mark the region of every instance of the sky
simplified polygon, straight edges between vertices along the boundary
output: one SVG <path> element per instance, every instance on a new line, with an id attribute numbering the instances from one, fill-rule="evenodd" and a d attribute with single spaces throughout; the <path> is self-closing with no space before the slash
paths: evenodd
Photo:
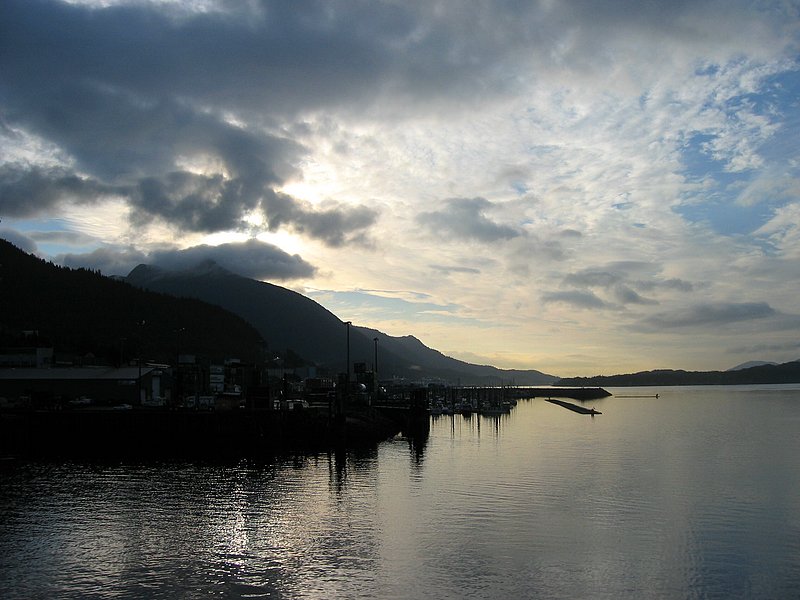
<path id="1" fill-rule="evenodd" d="M 411 335 L 452 357 L 503 368 L 530 368 L 561 376 L 625 373 L 656 368 L 722 370 L 749 360 L 784 362 L 800 359 L 800 1 L 642 1 L 614 0 L 451 1 L 89 0 L 2 0 L 0 10 L 0 237 L 57 264 L 124 276 L 141 262 L 178 269 L 208 258 L 235 272 L 302 292 L 344 319 L 394 335 Z"/>

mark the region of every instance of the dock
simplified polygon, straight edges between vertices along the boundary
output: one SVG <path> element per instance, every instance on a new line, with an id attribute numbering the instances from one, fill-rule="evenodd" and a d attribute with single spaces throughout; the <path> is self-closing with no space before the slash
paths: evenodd
<path id="1" fill-rule="evenodd" d="M 563 407 L 573 411 L 577 413 L 584 414 L 595 415 L 602 414 L 601 412 L 596 410 L 593 408 L 588 408 L 568 402 L 551 398 L 547 398 L 546 401 Z"/>
<path id="2" fill-rule="evenodd" d="M 294 451 L 322 451 L 334 448 L 371 448 L 403 431 L 420 431 L 429 420 L 419 418 L 407 408 L 399 407 L 393 411 L 366 408 L 331 414 L 326 407 L 289 410 L 246 409 L 202 410 L 132 407 L 125 409 L 98 407 L 56 410 L 16 409 L 0 410 L 0 454 L 45 456 L 202 457 L 257 456 Z"/>
<path id="3" fill-rule="evenodd" d="M 595 400 L 611 396 L 612 394 L 601 387 L 583 387 L 579 388 L 563 387 L 517 387 L 511 386 L 505 388 L 506 397 L 513 397 L 518 399 L 529 398 L 568 398 L 581 401 L 590 400 Z"/>

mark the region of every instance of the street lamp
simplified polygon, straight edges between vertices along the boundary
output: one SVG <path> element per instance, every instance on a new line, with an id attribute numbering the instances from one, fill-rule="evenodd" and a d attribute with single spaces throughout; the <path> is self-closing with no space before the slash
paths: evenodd
<path id="1" fill-rule="evenodd" d="M 138 397 L 137 404 L 142 404 L 142 360 L 143 330 L 146 323 L 145 319 L 137 322 L 138 327 L 139 325 L 139 334 L 138 357 L 137 361 L 138 365 Z"/>
<path id="2" fill-rule="evenodd" d="M 373 337 L 374 347 L 374 363 L 373 370 L 376 374 L 378 371 L 378 339 L 376 336 L 374 339 Z"/>

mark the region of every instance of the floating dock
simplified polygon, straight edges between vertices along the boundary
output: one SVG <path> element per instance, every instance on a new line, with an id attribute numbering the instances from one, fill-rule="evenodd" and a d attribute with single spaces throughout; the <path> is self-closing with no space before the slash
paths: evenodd
<path id="1" fill-rule="evenodd" d="M 583 414 L 595 415 L 602 414 L 601 412 L 596 410 L 593 408 L 588 408 L 568 402 L 551 398 L 547 398 L 546 401 L 563 407 L 578 413 Z"/>

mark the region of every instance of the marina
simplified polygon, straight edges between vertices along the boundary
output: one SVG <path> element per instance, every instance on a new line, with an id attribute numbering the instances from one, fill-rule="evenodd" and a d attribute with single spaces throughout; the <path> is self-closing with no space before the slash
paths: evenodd
<path id="1" fill-rule="evenodd" d="M 521 399 L 558 396 L 579 399 L 600 399 L 611 395 L 603 388 L 543 388 L 504 386 L 373 386 L 371 394 L 364 385 L 348 394 L 344 386 L 320 388 L 308 382 L 299 392 L 287 387 L 202 396 L 178 403 L 136 402 L 141 380 L 156 370 L 131 368 L 111 371 L 112 377 L 105 377 L 98 383 L 83 375 L 66 380 L 59 370 L 49 371 L 61 378 L 20 380 L 19 388 L 35 392 L 0 407 L 0 450 L 10 454 L 35 455 L 77 454 L 81 455 L 174 456 L 245 455 L 290 450 L 314 450 L 375 445 L 402 432 L 426 430 L 429 415 L 498 416 L 509 414 Z M 127 394 L 101 404 L 86 395 L 89 389 L 98 392 L 118 388 Z M 582 413 L 585 409 L 563 401 L 562 405 Z M 120 374 L 127 374 L 126 385 L 118 385 Z M 146 388 L 155 387 L 148 378 Z"/>

